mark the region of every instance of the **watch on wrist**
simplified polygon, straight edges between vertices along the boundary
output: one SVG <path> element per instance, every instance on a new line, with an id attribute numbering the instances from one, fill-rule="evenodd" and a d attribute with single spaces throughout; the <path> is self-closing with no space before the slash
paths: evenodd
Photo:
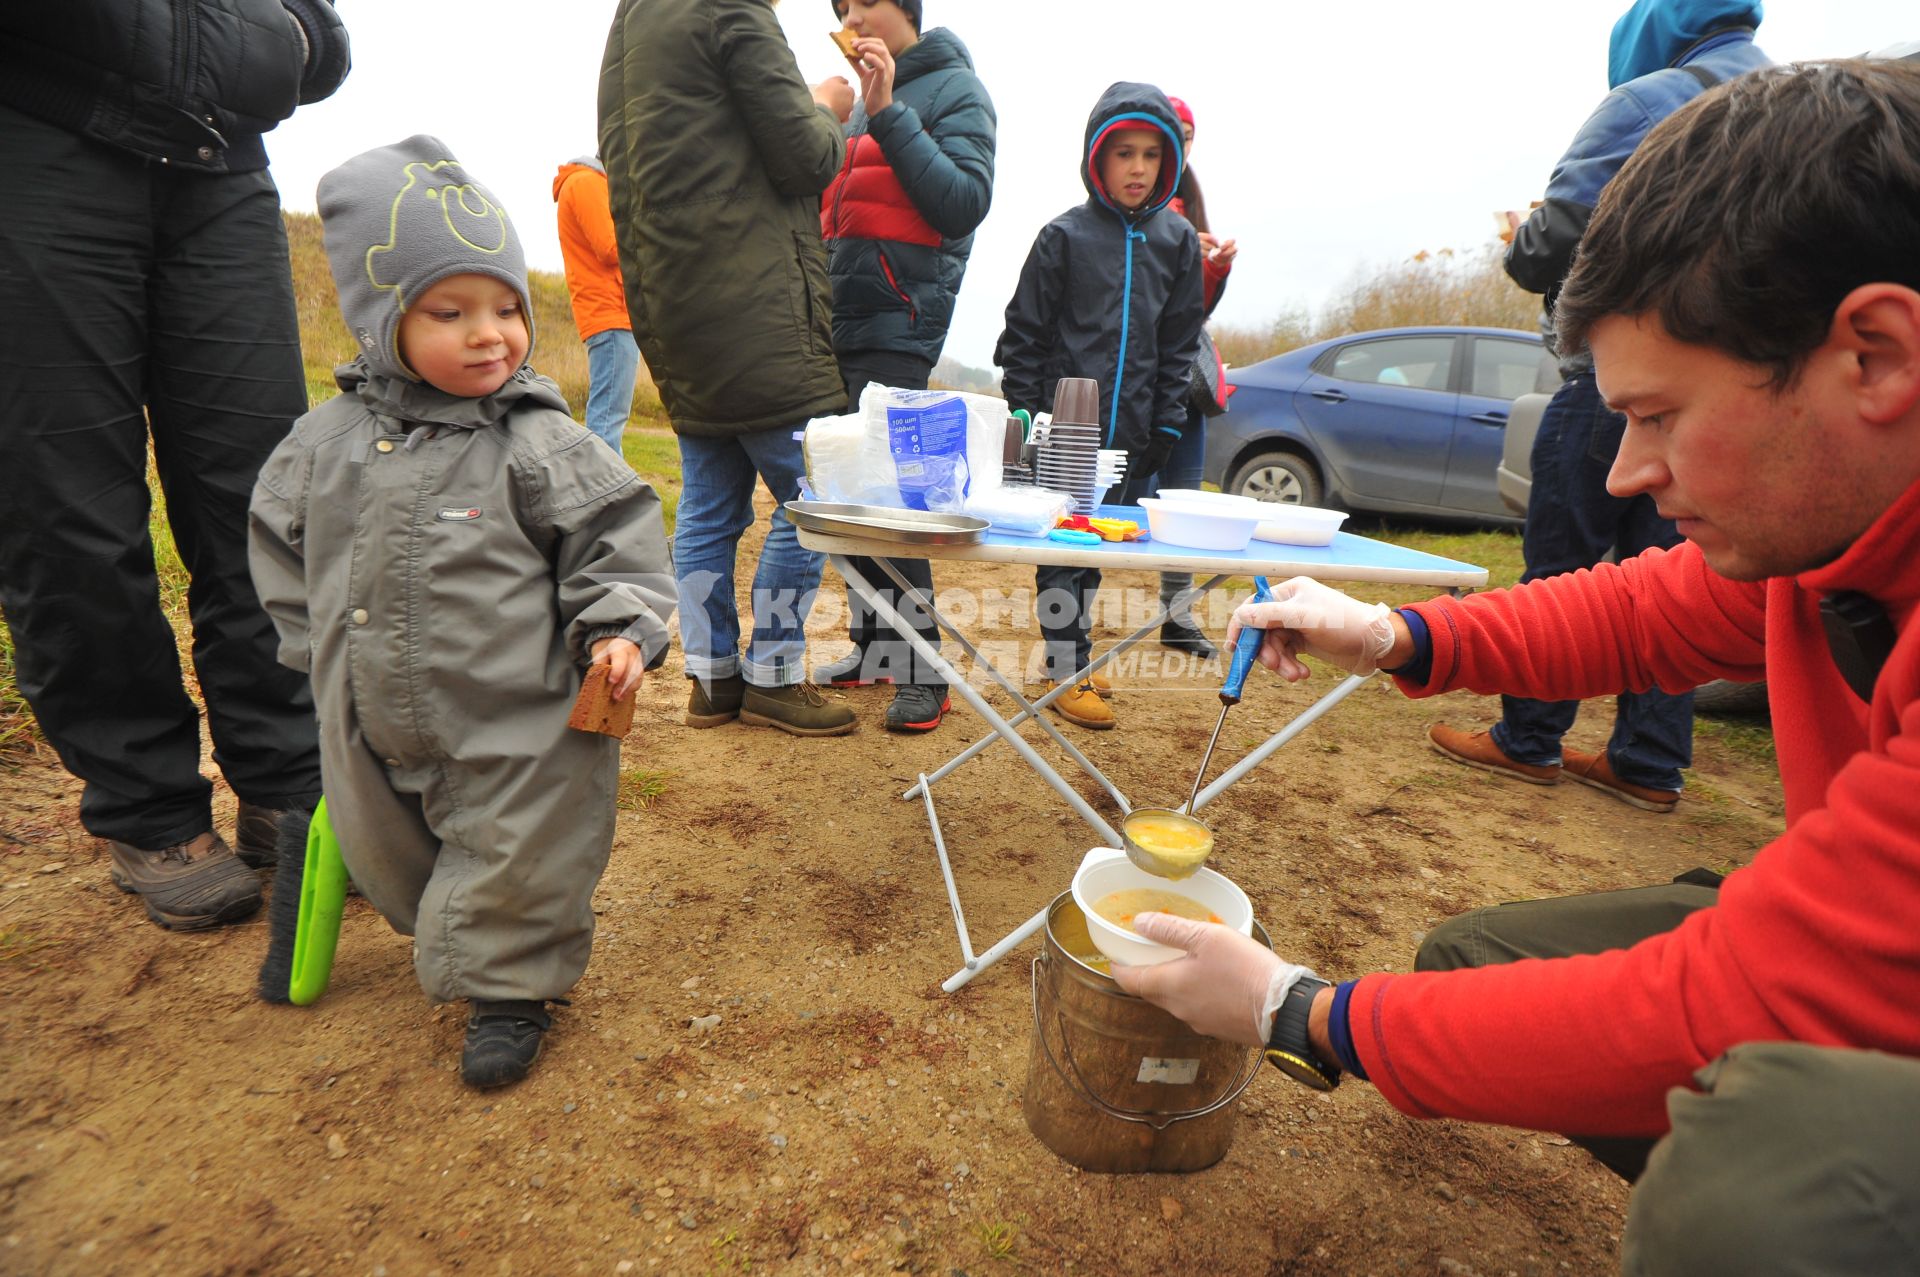
<path id="1" fill-rule="evenodd" d="M 1291 988 L 1276 1012 L 1265 1052 L 1267 1061 L 1297 1082 L 1319 1091 L 1330 1091 L 1339 1083 L 1340 1069 L 1322 1063 L 1313 1051 L 1308 1034 L 1309 1015 L 1314 998 L 1320 991 L 1331 987 L 1330 982 L 1311 976 L 1302 976 Z"/>

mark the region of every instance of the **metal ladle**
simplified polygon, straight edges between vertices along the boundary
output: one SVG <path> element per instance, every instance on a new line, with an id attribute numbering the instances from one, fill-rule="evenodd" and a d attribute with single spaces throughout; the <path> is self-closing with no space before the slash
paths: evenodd
<path id="1" fill-rule="evenodd" d="M 1213 843 L 1212 831 L 1191 813 L 1229 709 L 1241 700 L 1244 684 L 1266 633 L 1262 630 L 1247 626 L 1237 638 L 1226 679 L 1218 693 L 1223 707 L 1199 768 L 1187 803 L 1182 809 L 1140 808 L 1130 812 L 1122 824 L 1123 847 L 1130 860 L 1142 870 L 1163 878 L 1178 879 L 1193 875 L 1211 854 Z M 1204 837 L 1200 851 L 1177 855 L 1142 844 L 1135 836 L 1136 819 L 1141 823 L 1183 822 Z M 1255 577 L 1256 588 L 1252 602 L 1271 601 L 1272 593 L 1267 577 Z"/>

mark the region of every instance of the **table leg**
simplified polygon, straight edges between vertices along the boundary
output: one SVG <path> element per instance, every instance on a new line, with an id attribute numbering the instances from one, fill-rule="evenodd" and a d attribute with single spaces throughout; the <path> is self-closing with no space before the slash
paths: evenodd
<path id="1" fill-rule="evenodd" d="M 1368 681 L 1368 676 L 1352 675 L 1300 714 L 1202 791 L 1193 802 L 1193 812 L 1211 801 L 1338 703 Z"/>
<path id="2" fill-rule="evenodd" d="M 959 672 L 884 600 L 843 555 L 829 556 L 848 583 L 875 612 L 967 702 L 998 735 L 1003 736 L 1031 767 L 1111 846 L 1121 846 L 1119 834 L 1077 791 L 1073 790 Z M 925 789 L 922 783 L 908 794 Z"/>

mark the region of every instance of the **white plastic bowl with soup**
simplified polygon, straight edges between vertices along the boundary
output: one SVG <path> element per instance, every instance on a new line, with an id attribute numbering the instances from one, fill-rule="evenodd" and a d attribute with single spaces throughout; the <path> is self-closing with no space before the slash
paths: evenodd
<path id="1" fill-rule="evenodd" d="M 1252 933 L 1252 906 L 1244 892 L 1227 877 L 1204 867 L 1175 883 L 1145 872 L 1118 850 L 1097 849 L 1088 853 L 1072 881 L 1072 897 L 1087 919 L 1089 935 L 1096 947 L 1111 960 L 1134 965 L 1149 965 L 1183 956 L 1180 950 L 1145 939 L 1131 929 L 1131 918 L 1148 911 L 1167 912 L 1201 921 L 1216 921 L 1248 935 Z"/>

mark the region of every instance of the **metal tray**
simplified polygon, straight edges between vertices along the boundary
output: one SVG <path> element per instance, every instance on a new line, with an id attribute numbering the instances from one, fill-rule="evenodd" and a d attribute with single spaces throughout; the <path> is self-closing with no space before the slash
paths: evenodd
<path id="1" fill-rule="evenodd" d="M 987 520 L 965 515 L 797 499 L 786 502 L 784 507 L 797 528 L 826 535 L 927 545 L 965 545 L 981 543 L 990 525 Z"/>

